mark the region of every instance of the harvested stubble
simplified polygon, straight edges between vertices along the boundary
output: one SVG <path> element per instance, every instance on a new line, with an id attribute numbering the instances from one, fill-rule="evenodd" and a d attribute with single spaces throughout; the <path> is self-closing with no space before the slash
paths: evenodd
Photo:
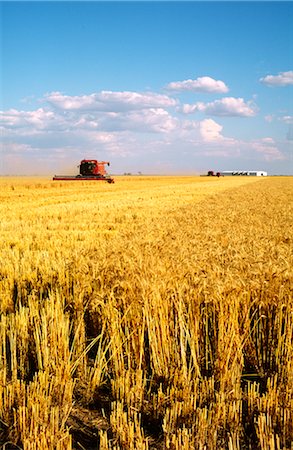
<path id="1" fill-rule="evenodd" d="M 55 183 L 40 179 L 1 179 L 1 197 L 0 252 L 1 256 L 0 391 L 0 440 L 7 450 L 13 443 L 24 450 L 69 449 L 135 450 L 286 449 L 293 449 L 293 366 L 292 268 L 293 178 L 230 178 L 213 179 L 185 177 L 120 178 L 114 186 L 79 182 Z"/>

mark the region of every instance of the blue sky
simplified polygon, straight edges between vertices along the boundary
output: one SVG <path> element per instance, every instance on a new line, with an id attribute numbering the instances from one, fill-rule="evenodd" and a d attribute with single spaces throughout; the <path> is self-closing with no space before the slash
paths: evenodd
<path id="1" fill-rule="evenodd" d="M 200 174 L 208 170 L 266 170 L 271 174 L 293 174 L 292 142 L 293 136 L 293 2 L 167 2 L 109 2 L 5 2 L 1 3 L 1 151 L 0 174 L 49 174 L 73 172 L 81 158 L 87 157 L 111 161 L 111 172 Z"/>

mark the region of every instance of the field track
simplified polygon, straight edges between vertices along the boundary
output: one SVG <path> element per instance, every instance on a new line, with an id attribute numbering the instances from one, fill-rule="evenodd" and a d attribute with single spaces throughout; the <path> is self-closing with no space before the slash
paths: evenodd
<path id="1" fill-rule="evenodd" d="M 116 184 L 84 182 L 54 182 L 44 178 L 0 178 L 0 445 L 7 443 L 5 449 L 44 450 L 98 449 L 107 450 L 282 450 L 293 449 L 293 237 L 293 177 L 254 178 L 160 177 L 116 177 Z"/>

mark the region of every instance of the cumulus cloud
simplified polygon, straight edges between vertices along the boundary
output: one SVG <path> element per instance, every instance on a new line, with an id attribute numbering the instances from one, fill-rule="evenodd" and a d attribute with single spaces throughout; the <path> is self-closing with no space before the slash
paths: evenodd
<path id="1" fill-rule="evenodd" d="M 255 115 L 256 109 L 252 101 L 245 102 L 242 98 L 227 97 L 207 103 L 201 102 L 183 105 L 180 110 L 187 115 L 178 115 L 178 102 L 168 95 L 152 93 L 102 91 L 94 94 L 75 96 L 65 95 L 59 92 L 52 92 L 43 97 L 42 107 L 29 111 L 10 109 L 1 113 L 3 147 L 5 151 L 5 162 L 1 170 L 5 173 L 13 173 L 15 167 L 20 174 L 27 161 L 26 173 L 31 173 L 34 163 L 36 169 L 54 173 L 55 169 L 60 171 L 59 163 L 68 160 L 68 154 L 73 161 L 86 156 L 108 158 L 112 161 L 116 161 L 123 166 L 122 159 L 126 161 L 125 170 L 129 170 L 128 161 L 145 161 L 149 159 L 145 156 L 152 154 L 152 158 L 161 158 L 164 164 L 177 160 L 178 148 L 182 154 L 188 154 L 202 163 L 202 159 L 214 156 L 225 158 L 240 158 L 267 161 L 282 160 L 285 151 L 280 145 L 268 137 L 260 140 L 242 142 L 227 136 L 221 124 L 209 117 L 202 120 L 189 119 L 188 113 L 199 112 L 213 116 L 230 116 L 249 117 Z M 292 122 L 292 116 L 285 116 L 281 120 L 288 124 Z M 284 142 L 285 150 L 288 142 Z"/>
<path id="2" fill-rule="evenodd" d="M 178 120 L 165 110 L 162 108 L 152 108 L 148 109 L 144 109 L 139 111 L 134 110 L 112 116 L 103 118 L 103 126 L 108 129 L 125 130 L 131 130 L 136 132 L 167 133 L 178 127 Z"/>
<path id="3" fill-rule="evenodd" d="M 225 97 L 225 98 L 208 103 L 198 102 L 194 104 L 184 104 L 182 108 L 182 112 L 186 114 L 190 114 L 196 112 L 203 112 L 206 114 L 216 116 L 228 116 L 249 117 L 253 117 L 256 113 L 256 109 L 255 105 L 251 102 L 245 103 L 244 98 Z"/>
<path id="4" fill-rule="evenodd" d="M 150 108 L 167 108 L 176 105 L 176 100 L 166 95 L 154 93 L 141 93 L 129 91 L 118 92 L 112 91 L 103 91 L 87 95 L 77 96 L 71 96 L 65 95 L 60 92 L 53 92 L 46 94 L 45 99 L 46 101 L 56 108 L 64 110 L 74 110 L 116 112 L 130 110 L 136 110 Z"/>
<path id="5" fill-rule="evenodd" d="M 45 111 L 42 107 L 34 111 L 19 111 L 15 109 L 11 109 L 5 112 L 0 111 L 0 119 L 3 125 L 12 128 L 20 128 L 30 126 L 32 126 L 38 129 L 42 129 L 47 126 L 48 122 L 54 121 L 54 113 L 51 111 Z"/>
<path id="6" fill-rule="evenodd" d="M 195 80 L 190 79 L 182 81 L 178 81 L 172 82 L 167 85 L 167 89 L 174 91 L 180 92 L 185 91 L 199 92 L 210 93 L 224 93 L 228 92 L 228 88 L 224 82 L 220 80 L 216 80 L 207 76 L 199 77 Z"/>
<path id="7" fill-rule="evenodd" d="M 221 132 L 223 128 L 223 127 L 213 120 L 211 119 L 206 119 L 200 122 L 200 133 L 203 140 L 207 142 L 216 141 L 222 140 L 224 138 L 221 136 Z"/>
<path id="8" fill-rule="evenodd" d="M 262 78 L 260 78 L 260 82 L 261 82 L 266 85 L 272 87 L 279 87 L 293 85 L 293 71 L 288 71 L 286 72 L 281 72 L 277 75 L 268 75 Z"/>
<path id="9" fill-rule="evenodd" d="M 263 159 L 266 161 L 270 161 L 281 160 L 285 159 L 284 155 L 281 153 L 276 144 L 274 140 L 270 137 L 268 137 L 257 140 L 251 142 L 251 148 L 262 155 Z"/>

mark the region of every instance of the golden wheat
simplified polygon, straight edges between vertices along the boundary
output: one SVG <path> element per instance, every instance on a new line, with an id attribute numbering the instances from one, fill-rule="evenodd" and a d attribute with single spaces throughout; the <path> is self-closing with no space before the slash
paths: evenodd
<path id="1" fill-rule="evenodd" d="M 289 177 L 258 179 L 248 177 L 211 179 L 203 177 L 141 177 L 118 177 L 115 185 L 86 182 L 54 182 L 40 178 L 1 178 L 0 213 L 0 301 L 0 441 L 5 447 L 14 444 L 26 450 L 70 450 L 76 448 L 117 450 L 262 449 L 293 449 L 293 327 L 292 272 L 293 262 L 292 207 L 293 179 Z"/>

